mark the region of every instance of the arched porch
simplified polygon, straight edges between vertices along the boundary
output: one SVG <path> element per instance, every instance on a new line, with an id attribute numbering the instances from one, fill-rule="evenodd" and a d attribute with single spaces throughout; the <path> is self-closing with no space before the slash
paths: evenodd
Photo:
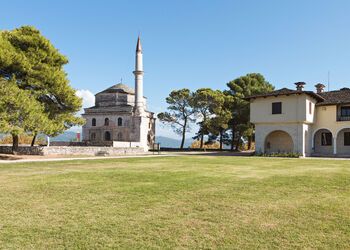
<path id="1" fill-rule="evenodd" d="M 342 156 L 350 156 L 350 127 L 348 128 L 343 128 L 338 131 L 336 135 L 336 151 L 337 155 Z"/>
<path id="2" fill-rule="evenodd" d="M 294 145 L 292 137 L 286 132 L 281 130 L 276 130 L 271 132 L 266 136 L 265 141 L 264 148 L 264 152 L 269 154 L 272 153 L 289 153 L 294 151 Z"/>
<path id="3" fill-rule="evenodd" d="M 336 154 L 336 151 L 334 147 L 334 140 L 333 135 L 331 131 L 327 129 L 320 129 L 316 131 L 315 132 L 313 138 L 313 150 L 315 154 L 324 155 L 331 155 Z"/>

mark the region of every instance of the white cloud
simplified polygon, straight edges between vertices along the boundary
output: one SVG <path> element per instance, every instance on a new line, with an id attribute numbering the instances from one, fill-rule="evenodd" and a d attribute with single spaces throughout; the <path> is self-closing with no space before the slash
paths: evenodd
<path id="1" fill-rule="evenodd" d="M 89 90 L 87 90 L 81 89 L 76 91 L 76 96 L 77 96 L 83 99 L 82 109 L 76 114 L 80 117 L 80 115 L 84 113 L 84 111 L 83 109 L 86 108 L 91 107 L 95 105 L 95 97 L 93 93 Z M 77 132 L 81 132 L 81 126 L 74 126 L 70 128 L 69 131 Z"/>
<path id="2" fill-rule="evenodd" d="M 95 97 L 93 93 L 91 91 L 82 89 L 81 90 L 77 90 L 76 93 L 77 96 L 83 99 L 83 108 L 85 108 L 89 107 L 94 106 L 95 102 Z"/>

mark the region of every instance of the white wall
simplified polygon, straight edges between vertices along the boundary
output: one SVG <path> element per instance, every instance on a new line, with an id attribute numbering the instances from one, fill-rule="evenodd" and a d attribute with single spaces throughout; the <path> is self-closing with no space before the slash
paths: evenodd
<path id="1" fill-rule="evenodd" d="M 309 96 L 305 94 L 297 95 L 271 97 L 252 99 L 250 106 L 250 118 L 252 123 L 288 123 L 301 122 L 310 123 L 314 122 L 314 108 L 316 100 Z M 272 114 L 272 103 L 281 101 L 282 105 L 282 114 Z M 313 107 L 312 114 L 309 114 L 308 109 L 308 103 L 311 102 Z"/>
<path id="2" fill-rule="evenodd" d="M 337 106 L 335 105 L 331 105 L 327 106 L 317 106 L 316 109 L 316 120 L 313 129 L 315 133 L 317 130 L 325 128 L 331 131 L 333 135 L 334 138 L 340 130 L 344 128 L 350 128 L 350 121 L 337 121 Z"/>

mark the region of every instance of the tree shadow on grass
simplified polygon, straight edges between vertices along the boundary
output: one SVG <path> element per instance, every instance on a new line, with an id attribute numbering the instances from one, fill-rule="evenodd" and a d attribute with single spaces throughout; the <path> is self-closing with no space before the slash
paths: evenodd
<path id="1" fill-rule="evenodd" d="M 7 154 L 0 154 L 0 160 L 18 160 L 23 158 L 20 157 L 15 155 Z"/>

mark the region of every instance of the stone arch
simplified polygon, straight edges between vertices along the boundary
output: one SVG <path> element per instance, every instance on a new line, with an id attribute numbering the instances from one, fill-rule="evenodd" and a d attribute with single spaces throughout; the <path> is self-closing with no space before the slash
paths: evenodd
<path id="1" fill-rule="evenodd" d="M 289 133 L 286 132 L 282 130 L 275 130 L 271 132 L 265 137 L 264 148 L 264 152 L 267 153 L 286 153 L 293 152 L 294 150 L 294 143 L 292 138 Z"/>
<path id="2" fill-rule="evenodd" d="M 104 134 L 104 137 L 105 141 L 111 141 L 111 133 L 108 131 L 107 130 Z"/>
<path id="3" fill-rule="evenodd" d="M 105 126 L 109 126 L 109 118 L 105 118 L 104 126 L 105 124 Z"/>
<path id="4" fill-rule="evenodd" d="M 117 121 L 118 126 L 122 126 L 123 124 L 123 120 L 120 116 Z"/>
<path id="5" fill-rule="evenodd" d="M 330 130 L 325 128 L 323 128 L 316 130 L 313 134 L 313 145 L 314 153 L 322 155 L 332 155 L 334 152 L 334 145 L 333 134 Z"/>
<path id="6" fill-rule="evenodd" d="M 336 150 L 338 155 L 349 156 L 350 154 L 350 145 L 349 141 L 350 131 L 350 126 L 346 127 L 344 127 L 338 130 L 336 134 Z"/>

